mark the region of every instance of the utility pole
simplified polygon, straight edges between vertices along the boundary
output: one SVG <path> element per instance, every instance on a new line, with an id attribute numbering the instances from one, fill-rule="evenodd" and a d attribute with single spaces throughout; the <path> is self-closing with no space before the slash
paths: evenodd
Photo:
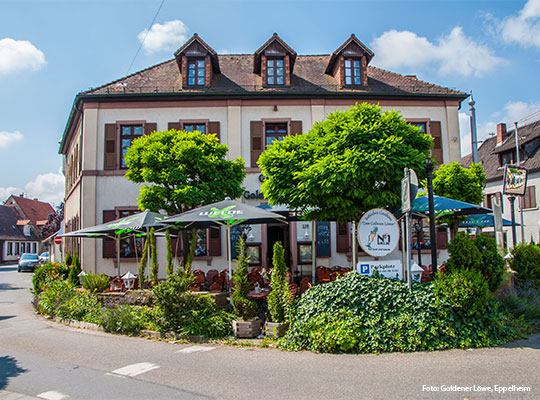
<path id="1" fill-rule="evenodd" d="M 523 196 L 520 196 L 519 199 L 520 214 L 521 220 L 521 240 L 522 244 L 525 240 L 524 235 L 524 225 L 523 204 Z M 519 144 L 518 127 L 518 123 L 516 122 L 514 123 L 515 127 L 515 133 L 516 155 L 516 159 L 518 167 L 520 166 L 520 159 Z"/>
<path id="2" fill-rule="evenodd" d="M 475 102 L 473 98 L 472 91 L 471 89 L 471 97 L 468 103 L 470 106 L 470 118 L 471 136 L 472 158 L 472 163 L 478 163 L 477 134 L 476 126 L 476 122 L 475 107 L 474 109 Z"/>

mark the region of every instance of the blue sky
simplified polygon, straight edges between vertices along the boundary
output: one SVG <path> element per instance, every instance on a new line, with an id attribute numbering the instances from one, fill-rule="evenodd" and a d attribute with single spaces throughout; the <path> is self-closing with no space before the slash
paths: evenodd
<path id="1" fill-rule="evenodd" d="M 63 198 L 63 181 L 58 145 L 75 95 L 80 91 L 103 84 L 170 58 L 175 50 L 195 32 L 219 53 L 252 53 L 276 31 L 299 54 L 330 54 L 353 33 L 376 53 L 371 65 L 404 74 L 416 74 L 420 79 L 466 92 L 473 91 L 477 110 L 477 124 L 480 138 L 486 138 L 499 122 L 524 124 L 531 121 L 524 119 L 540 110 L 540 0 L 442 1 L 300 1 L 259 1 L 255 0 L 203 1 L 165 0 L 151 31 L 145 34 L 162 0 L 57 0 L 0 0 L 0 171 L 0 202 L 12 194 L 24 194 L 57 204 Z M 463 102 L 460 116 L 463 155 L 470 152 L 470 133 L 467 104 Z M 145 35 L 144 44 L 130 69 L 130 65 Z"/>

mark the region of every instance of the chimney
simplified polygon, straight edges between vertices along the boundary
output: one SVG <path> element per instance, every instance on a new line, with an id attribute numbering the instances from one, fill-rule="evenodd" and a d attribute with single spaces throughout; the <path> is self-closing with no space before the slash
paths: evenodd
<path id="1" fill-rule="evenodd" d="M 501 145 L 504 141 L 506 137 L 507 133 L 506 128 L 506 124 L 504 123 L 499 123 L 497 126 L 497 146 Z"/>

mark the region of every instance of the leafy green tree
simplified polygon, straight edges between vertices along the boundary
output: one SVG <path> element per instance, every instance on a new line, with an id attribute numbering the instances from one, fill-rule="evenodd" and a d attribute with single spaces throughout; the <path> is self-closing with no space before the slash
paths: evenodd
<path id="1" fill-rule="evenodd" d="M 126 176 L 130 181 L 143 184 L 138 200 L 139 209 L 155 211 L 164 210 L 170 214 L 176 214 L 190 210 L 199 206 L 223 200 L 227 196 L 234 198 L 241 196 L 243 190 L 241 185 L 245 176 L 243 159 L 229 160 L 225 159 L 229 147 L 220 143 L 215 135 L 208 135 L 198 132 L 185 132 L 170 130 L 153 133 L 134 140 L 125 157 L 128 168 Z M 182 233 L 184 249 L 190 249 L 189 255 L 195 252 L 195 244 L 190 240 L 192 236 Z M 182 264 L 186 267 L 186 257 Z"/>
<path id="2" fill-rule="evenodd" d="M 457 162 L 451 162 L 453 163 L 441 165 L 433 174 L 433 189 L 435 194 L 441 196 L 473 204 L 480 204 L 483 199 L 483 190 L 485 186 L 486 176 L 480 163 L 474 164 L 468 169 L 463 167 Z M 450 224 L 451 236 L 454 237 L 458 230 L 459 222 L 465 217 L 447 216 L 440 219 L 441 221 Z"/>
<path id="3" fill-rule="evenodd" d="M 271 280 L 272 290 L 268 296 L 268 307 L 272 322 L 281 323 L 285 323 L 288 317 L 291 299 L 291 295 L 286 278 L 286 266 L 283 247 L 277 241 L 274 245 L 273 254 L 273 260 L 274 266 L 272 270 Z"/>
<path id="4" fill-rule="evenodd" d="M 145 239 L 142 256 L 140 261 L 139 264 L 139 273 L 138 271 L 139 287 L 140 289 L 144 289 L 145 281 L 145 271 L 147 263 L 148 258 L 148 254 L 150 242 L 148 235 Z"/>
<path id="5" fill-rule="evenodd" d="M 150 281 L 153 286 L 156 286 L 158 282 L 159 265 L 157 259 L 157 250 L 155 232 L 155 228 L 151 228 L 150 233 L 149 239 L 150 243 L 149 248 L 150 246 L 151 266 Z"/>
<path id="6" fill-rule="evenodd" d="M 276 141 L 259 157 L 259 163 L 266 178 L 262 186 L 265 197 L 274 203 L 288 204 L 293 207 L 304 210 L 315 208 L 309 214 L 311 219 L 346 221 L 358 220 L 363 213 L 374 207 L 398 207 L 401 199 L 401 181 L 405 167 L 413 168 L 422 178 L 426 159 L 429 155 L 433 139 L 429 135 L 420 133 L 418 128 L 411 125 L 395 111 L 383 111 L 379 106 L 362 103 L 356 105 L 345 111 L 337 111 L 331 114 L 323 121 L 314 124 L 313 128 L 306 134 L 286 137 L 283 141 Z"/>

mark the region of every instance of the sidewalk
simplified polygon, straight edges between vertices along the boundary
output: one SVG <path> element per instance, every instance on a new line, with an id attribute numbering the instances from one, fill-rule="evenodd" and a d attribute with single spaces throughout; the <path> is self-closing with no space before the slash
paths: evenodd
<path id="1" fill-rule="evenodd" d="M 36 397 L 30 396 L 18 393 L 16 393 L 4 390 L 0 390 L 0 400 L 28 400 L 39 399 Z"/>

